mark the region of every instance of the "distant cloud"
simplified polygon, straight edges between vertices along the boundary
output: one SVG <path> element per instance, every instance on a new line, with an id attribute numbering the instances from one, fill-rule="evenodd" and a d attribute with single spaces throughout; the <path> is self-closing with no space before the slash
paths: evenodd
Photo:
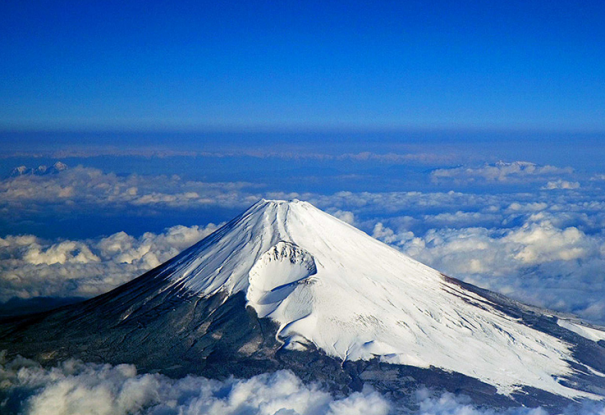
<path id="1" fill-rule="evenodd" d="M 390 216 L 403 212 L 437 226 L 456 223 L 460 226 L 473 223 L 484 225 L 504 218 L 502 214 L 506 209 L 520 214 L 531 209 L 538 210 L 554 208 L 554 204 L 576 205 L 575 211 L 588 211 L 588 204 L 604 204 L 599 192 L 589 187 L 581 189 L 583 193 L 567 200 L 558 192 L 547 192 L 553 195 L 502 193 L 498 194 L 478 193 L 421 191 L 393 192 L 354 192 L 344 191 L 328 194 L 267 191 L 264 185 L 239 181 L 233 182 L 207 182 L 183 179 L 177 175 L 165 176 L 119 175 L 92 168 L 77 166 L 55 174 L 41 175 L 26 174 L 0 180 L 0 208 L 7 216 L 22 217 L 29 214 L 36 215 L 40 212 L 103 212 L 133 209 L 142 214 L 153 214 L 161 211 L 179 211 L 214 208 L 244 209 L 262 197 L 288 199 L 297 198 L 310 201 L 319 207 L 334 212 L 338 211 L 351 212 L 357 219 L 370 214 Z M 559 172 L 568 170 L 549 166 L 538 167 L 530 163 L 522 164 L 522 173 L 502 173 L 503 180 L 535 180 L 543 184 L 548 177 L 547 172 Z M 560 179 L 549 180 L 544 189 L 580 189 L 579 183 Z M 442 176 L 456 178 L 456 169 L 444 170 Z M 504 184 L 500 180 L 492 185 Z"/>
<path id="2" fill-rule="evenodd" d="M 593 175 L 590 179 L 592 181 L 605 181 L 605 174 L 595 174 L 597 175 Z"/>
<path id="3" fill-rule="evenodd" d="M 569 167 L 561 168 L 549 165 L 541 166 L 531 162 L 517 161 L 509 163 L 501 161 L 494 164 L 486 164 L 480 167 L 475 168 L 469 167 L 462 167 L 434 170 L 430 175 L 433 182 L 451 182 L 459 184 L 483 182 L 490 183 L 518 183 L 522 181 L 535 180 L 541 178 L 573 174 L 573 169 Z"/>
<path id="4" fill-rule="evenodd" d="M 532 217 L 532 220 L 547 219 L 556 226 L 563 227 L 576 226 L 589 233 L 600 232 L 605 226 L 605 197 L 602 192 L 586 188 L 580 188 L 578 192 L 562 192 L 488 193 L 438 192 L 339 192 L 329 195 L 321 195 L 309 193 L 269 193 L 270 197 L 281 198 L 289 198 L 294 197 L 309 201 L 322 209 L 349 211 L 355 215 L 357 225 L 369 230 L 378 222 L 395 226 L 394 222 L 405 221 L 405 229 L 424 232 L 430 228 L 453 227 L 481 227 L 507 229 Z M 401 228 L 401 224 L 397 224 L 396 228 Z"/>
<path id="5" fill-rule="evenodd" d="M 233 207 L 238 206 L 245 207 L 255 202 L 260 196 L 244 192 L 243 189 L 251 190 L 259 187 L 259 185 L 243 182 L 206 182 L 182 180 L 179 176 L 143 176 L 134 174 L 126 176 L 120 176 L 113 173 L 106 173 L 98 169 L 79 166 L 74 168 L 58 170 L 55 175 L 22 174 L 0 181 L 0 206 L 17 207 L 33 210 L 37 209 L 42 205 L 67 206 L 83 208 L 93 206 L 112 206 L 116 207 L 135 206 L 151 206 L 177 208 L 187 208 L 209 206 Z"/>
<path id="6" fill-rule="evenodd" d="M 427 153 L 408 153 L 404 154 L 390 153 L 385 153 L 362 152 L 358 153 L 347 153 L 333 157 L 337 160 L 371 161 L 375 161 L 393 164 L 402 164 L 411 162 L 428 163 L 445 162 L 453 160 L 452 156 L 447 154 Z"/>
<path id="7" fill-rule="evenodd" d="M 550 181 L 541 189 L 548 190 L 565 189 L 567 190 L 572 189 L 576 189 L 580 188 L 580 183 L 578 182 L 572 182 L 559 179 L 559 180 L 554 181 Z"/>
<path id="8" fill-rule="evenodd" d="M 327 153 L 315 152 L 308 149 L 300 149 L 296 151 L 279 151 L 247 149 L 232 151 L 212 151 L 178 150 L 163 148 L 134 148 L 126 149 L 107 146 L 108 147 L 54 150 L 42 151 L 38 149 L 31 151 L 5 152 L 0 158 L 35 158 L 48 157 L 56 159 L 102 157 L 100 156 L 123 157 L 166 158 L 173 157 L 216 158 L 222 159 L 227 158 L 238 158 L 245 157 L 263 159 L 306 160 L 323 162 L 334 161 L 375 162 L 389 164 L 400 164 L 413 163 L 428 164 L 452 162 L 455 157 L 448 153 L 422 152 L 396 153 L 392 152 L 384 153 L 365 151 L 354 153 Z"/>
<path id="9" fill-rule="evenodd" d="M 6 301 L 14 297 L 25 299 L 42 296 L 49 297 L 90 297 L 104 293 L 136 277 L 166 261 L 217 229 L 218 225 L 210 224 L 204 227 L 194 226 L 190 227 L 178 226 L 172 227 L 160 234 L 146 233 L 138 239 L 121 231 L 105 238 L 77 241 L 66 240 L 60 241 L 46 241 L 32 235 L 0 237 L 0 301 Z"/>
<path id="10" fill-rule="evenodd" d="M 470 207 L 482 207 L 501 203 L 501 198 L 490 195 L 480 195 L 450 191 L 446 192 L 422 192 L 418 191 L 400 192 L 356 192 L 342 191 L 330 195 L 302 194 L 296 197 L 308 200 L 320 207 L 326 208 L 330 207 L 357 212 L 388 214 L 401 211 L 406 211 L 436 209 L 450 211 L 455 208 L 463 206 Z M 276 196 L 285 196 L 288 194 L 272 193 Z"/>
<path id="11" fill-rule="evenodd" d="M 355 218 L 353 212 L 340 210 L 339 210 L 327 212 L 339 219 L 348 224 L 353 225 L 355 224 Z"/>
<path id="12" fill-rule="evenodd" d="M 488 208 L 486 211 L 476 212 L 470 212 L 460 211 L 439 213 L 434 215 L 423 215 L 423 221 L 432 226 L 464 227 L 467 226 L 478 226 L 487 223 L 497 223 L 503 220 L 502 213 L 497 210 L 490 212 Z"/>

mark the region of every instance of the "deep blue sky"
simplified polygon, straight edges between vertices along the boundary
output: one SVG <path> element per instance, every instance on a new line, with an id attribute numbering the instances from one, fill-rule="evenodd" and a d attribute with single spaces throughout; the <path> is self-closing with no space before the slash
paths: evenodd
<path id="1" fill-rule="evenodd" d="M 4 0 L 0 5 L 0 128 L 34 129 L 107 128 L 209 128 L 230 129 L 269 128 L 525 128 L 555 130 L 605 130 L 605 3 L 598 1 L 395 1 L 391 2 L 279 1 L 177 1 L 21 1 Z"/>

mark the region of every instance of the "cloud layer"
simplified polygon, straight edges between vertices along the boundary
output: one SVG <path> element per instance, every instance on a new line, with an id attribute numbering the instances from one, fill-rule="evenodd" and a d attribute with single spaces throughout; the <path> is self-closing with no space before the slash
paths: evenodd
<path id="1" fill-rule="evenodd" d="M 19 357 L 7 362 L 3 352 L 0 356 L 0 410 L 3 414 L 52 415 L 92 414 L 97 415 L 125 415 L 129 414 L 154 415 L 366 415 L 408 414 L 433 415 L 548 415 L 547 411 L 541 408 L 516 408 L 498 411 L 493 409 L 474 407 L 466 397 L 447 393 L 437 394 L 423 387 L 412 393 L 407 404 L 395 403 L 368 387 L 347 396 L 336 397 L 324 391 L 316 384 L 305 384 L 291 372 L 284 370 L 243 379 L 212 380 L 196 376 L 174 379 L 158 374 L 139 374 L 134 365 L 93 364 L 70 360 L 48 370 L 33 361 Z M 604 414 L 605 407 L 599 402 L 570 408 L 563 412 L 570 415 L 583 413 Z"/>
<path id="2" fill-rule="evenodd" d="M 192 208 L 210 206 L 231 207 L 249 205 L 259 198 L 241 191 L 244 189 L 253 189 L 259 185 L 243 182 L 208 182 L 182 180 L 178 175 L 143 176 L 135 174 L 121 176 L 94 168 L 78 166 L 50 175 L 25 174 L 12 177 L 0 181 L 0 207 L 11 209 L 24 209 L 33 210 L 61 206 L 73 209 L 109 207 L 123 209 L 129 206 L 157 206 L 173 208 Z"/>
<path id="3" fill-rule="evenodd" d="M 101 239 L 49 241 L 30 235 L 0 237 L 0 301 L 6 301 L 13 297 L 25 299 L 42 296 L 49 297 L 91 297 L 108 291 L 161 264 L 216 230 L 219 226 L 212 224 L 203 227 L 195 226 L 190 227 L 180 226 L 171 227 L 161 234 L 146 233 L 136 238 L 122 231 Z"/>
<path id="4" fill-rule="evenodd" d="M 496 182 L 501 184 L 508 183 L 516 183 L 540 180 L 573 173 L 573 169 L 569 167 L 564 168 L 548 165 L 538 165 L 534 163 L 522 161 L 508 162 L 501 161 L 494 164 L 485 164 L 480 167 L 460 167 L 445 169 L 436 169 L 431 174 L 431 178 L 433 182 L 449 181 L 460 184 L 465 183 L 481 182 L 492 183 Z"/>
<path id="5" fill-rule="evenodd" d="M 75 414 L 116 415 L 138 414 L 159 415 L 187 415 L 204 414 L 229 415 L 254 414 L 347 415 L 364 414 L 387 415 L 390 411 L 391 405 L 385 398 L 369 389 L 338 399 L 319 389 L 317 385 L 304 385 L 301 380 L 289 371 L 281 371 L 256 376 L 246 380 L 229 379 L 224 382 L 193 376 L 177 379 L 173 379 L 157 374 L 138 374 L 135 365 L 86 364 L 71 359 L 52 369 L 45 369 L 31 360 L 18 358 L 8 362 L 0 360 L 0 395 L 4 395 L 0 403 L 0 411 L 5 414 L 21 412 L 32 415 L 66 415 Z"/>

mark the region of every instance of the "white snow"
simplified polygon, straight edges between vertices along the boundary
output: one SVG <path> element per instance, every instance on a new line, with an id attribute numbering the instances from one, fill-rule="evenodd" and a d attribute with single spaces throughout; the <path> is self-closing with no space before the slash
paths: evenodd
<path id="1" fill-rule="evenodd" d="M 569 330 L 587 339 L 597 342 L 601 340 L 605 340 L 605 331 L 594 328 L 568 320 L 557 319 L 557 323 L 559 326 Z"/>
<path id="2" fill-rule="evenodd" d="M 311 344 L 342 360 L 366 360 L 377 357 L 386 362 L 427 368 L 431 366 L 462 373 L 496 386 L 500 393 L 509 394 L 525 384 L 568 397 L 597 397 L 564 386 L 556 380 L 573 372 L 568 362 L 573 360 L 569 345 L 553 337 L 528 327 L 495 309 L 487 300 L 444 279 L 441 274 L 305 202 L 261 200 L 242 215 L 196 245 L 171 265 L 169 278 L 177 285 L 203 296 L 209 296 L 221 291 L 232 294 L 244 291 L 251 307 L 262 317 L 269 317 L 280 325 L 278 336 L 287 347 L 300 350 Z"/>

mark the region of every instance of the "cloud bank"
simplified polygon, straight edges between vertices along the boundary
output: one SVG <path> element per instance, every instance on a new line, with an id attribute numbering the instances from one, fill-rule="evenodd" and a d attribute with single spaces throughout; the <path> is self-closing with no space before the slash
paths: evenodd
<path id="1" fill-rule="evenodd" d="M 476 211 L 490 207 L 500 207 L 505 203 L 511 204 L 525 200 L 540 199 L 552 202 L 568 204 L 572 201 L 602 200 L 602 193 L 597 180 L 589 181 L 585 189 L 578 181 L 561 178 L 573 173 L 571 169 L 537 165 L 524 162 L 512 162 L 486 166 L 479 168 L 460 168 L 436 170 L 427 175 L 434 181 L 445 181 L 455 187 L 456 183 L 464 185 L 479 180 L 484 184 L 498 185 L 535 183 L 537 192 L 511 194 L 510 189 L 505 193 L 465 193 L 454 191 L 430 191 L 431 186 L 427 177 L 423 191 L 361 192 L 340 191 L 332 194 L 284 192 L 271 190 L 269 185 L 242 181 L 222 182 L 208 182 L 183 179 L 176 175 L 117 175 L 94 168 L 79 166 L 67 169 L 56 169 L 56 174 L 24 174 L 0 180 L 0 210 L 8 216 L 37 218 L 42 214 L 63 214 L 75 212 L 96 212 L 100 215 L 110 212 L 122 212 L 127 209 L 142 215 L 156 214 L 159 210 L 163 212 L 192 211 L 211 208 L 244 209 L 262 197 L 290 199 L 294 197 L 310 201 L 320 207 L 357 213 L 371 212 L 382 215 L 391 215 L 397 211 L 436 210 L 447 213 L 462 209 Z M 361 154 L 361 158 L 374 156 Z M 571 191 L 572 195 L 564 194 Z"/>
<path id="2" fill-rule="evenodd" d="M 0 361 L 0 394 L 3 398 L 0 402 L 0 411 L 5 414 L 54 415 L 86 414 L 107 415 L 145 414 L 150 415 L 186 415 L 205 414 L 228 415 L 254 414 L 346 415 L 365 414 L 386 415 L 390 413 L 391 405 L 385 398 L 369 389 L 340 398 L 335 398 L 314 384 L 306 385 L 290 371 L 281 371 L 259 375 L 246 380 L 232 378 L 222 382 L 194 376 L 177 379 L 173 379 L 157 374 L 138 374 L 135 365 L 86 364 L 72 359 L 50 369 L 45 369 L 33 361 L 21 358 L 10 361 Z"/>
<path id="3" fill-rule="evenodd" d="M 573 170 L 571 167 L 561 168 L 549 165 L 538 165 L 534 163 L 522 161 L 508 162 L 500 161 L 494 164 L 485 164 L 480 167 L 460 167 L 444 169 L 437 169 L 430 173 L 432 182 L 452 182 L 457 184 L 482 182 L 491 183 L 497 182 L 501 184 L 508 183 L 518 183 L 531 181 L 542 180 L 556 176 L 573 174 Z"/>
<path id="4" fill-rule="evenodd" d="M 0 356 L 0 410 L 3 414 L 52 415 L 92 414 L 97 415 L 124 415 L 131 414 L 154 415 L 361 415 L 413 414 L 422 415 L 548 415 L 547 411 L 541 408 L 514 408 L 501 411 L 473 406 L 466 397 L 447 393 L 436 393 L 424 388 L 412 392 L 407 404 L 395 403 L 368 387 L 347 396 L 336 397 L 324 391 L 316 384 L 305 384 L 289 370 L 267 373 L 247 379 L 212 380 L 197 376 L 174 379 L 158 374 L 138 374 L 135 366 L 126 364 L 118 365 L 84 363 L 72 359 L 52 368 L 43 368 L 34 361 L 18 357 L 7 362 L 4 351 Z M 602 403 L 591 403 L 584 406 L 567 408 L 563 414 L 602 414 L 605 409 Z"/>
<path id="5" fill-rule="evenodd" d="M 367 162 L 373 162 L 392 165 L 412 163 L 427 164 L 450 162 L 457 158 L 450 152 L 436 152 L 416 151 L 403 153 L 366 151 L 352 152 L 337 152 L 331 153 L 315 151 L 299 147 L 296 151 L 278 151 L 268 148 L 262 150 L 256 149 L 244 149 L 225 151 L 176 150 L 168 148 L 154 147 L 144 148 L 121 148 L 107 146 L 90 149 L 83 148 L 77 149 L 72 148 L 59 150 L 52 149 L 46 151 L 38 149 L 34 150 L 8 151 L 0 155 L 0 159 L 17 158 L 39 158 L 46 157 L 54 159 L 111 157 L 131 157 L 160 158 L 181 157 L 219 159 L 247 157 L 257 159 L 303 160 L 320 162 L 349 161 L 362 163 Z M 23 167 L 22 172 L 36 172 L 35 168 L 28 168 L 24 166 L 18 166 Z"/>
<path id="6" fill-rule="evenodd" d="M 32 235 L 16 236 L 8 236 L 0 239 L 0 301 L 6 301 L 14 297 L 25 299 L 36 297 L 90 297 L 104 293 L 126 282 L 161 264 L 216 230 L 218 226 L 214 224 L 209 224 L 203 227 L 197 226 L 188 227 L 176 226 L 166 229 L 162 234 L 146 233 L 137 238 L 120 231 L 103 239 L 48 241 Z"/>
<path id="7" fill-rule="evenodd" d="M 244 182 L 207 182 L 182 180 L 178 175 L 143 176 L 135 174 L 124 176 L 104 172 L 95 168 L 78 166 L 60 171 L 55 174 L 42 175 L 28 174 L 17 175 L 0 181 L 0 207 L 11 209 L 25 209 L 33 211 L 61 206 L 71 209 L 80 209 L 106 207 L 118 208 L 154 206 L 172 208 L 192 208 L 208 206 L 230 207 L 251 205 L 260 197 L 242 191 L 260 186 Z"/>

